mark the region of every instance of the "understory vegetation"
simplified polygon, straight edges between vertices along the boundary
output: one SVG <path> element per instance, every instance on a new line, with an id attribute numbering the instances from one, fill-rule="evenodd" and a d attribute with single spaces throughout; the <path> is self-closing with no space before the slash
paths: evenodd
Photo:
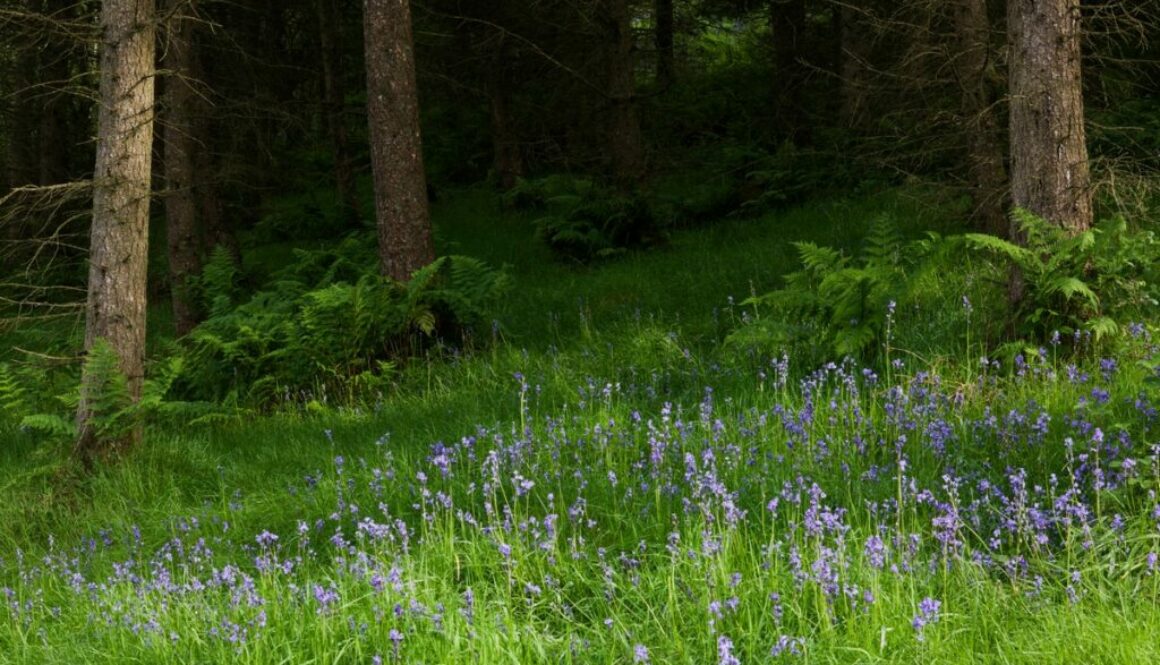
<path id="1" fill-rule="evenodd" d="M 126 411 L 108 386 L 107 427 L 148 426 L 146 445 L 128 459 L 85 477 L 70 471 L 66 447 L 76 375 L 45 358 L 23 357 L 0 364 L 3 491 L 0 538 L 0 660 L 7 662 L 602 662 L 1042 662 L 1149 662 L 1159 658 L 1160 454 L 1160 351 L 1149 231 L 1111 222 L 1077 239 L 1054 239 L 1028 218 L 1028 249 L 961 233 L 962 202 L 924 187 L 880 187 L 866 194 L 727 219 L 691 230 L 673 222 L 661 245 L 576 261 L 542 242 L 545 210 L 585 204 L 526 187 L 518 201 L 475 189 L 449 193 L 434 207 L 441 260 L 406 285 L 372 277 L 374 255 L 359 235 L 301 250 L 259 241 L 241 268 L 220 257 L 204 275 L 208 318 L 183 345 L 156 343 L 151 398 Z M 1019 328 L 1007 317 L 1005 282 L 1013 259 L 1029 285 Z M 1073 243 L 1083 251 L 1051 254 L 1052 242 Z"/>

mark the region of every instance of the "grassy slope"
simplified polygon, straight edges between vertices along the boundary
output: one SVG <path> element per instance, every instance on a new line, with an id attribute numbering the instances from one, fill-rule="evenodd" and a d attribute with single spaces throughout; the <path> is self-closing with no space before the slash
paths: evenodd
<path id="1" fill-rule="evenodd" d="M 672 400 L 694 413 L 705 385 L 713 385 L 723 414 L 738 418 L 748 407 L 770 403 L 754 378 L 758 364 L 718 350 L 720 340 L 741 314 L 727 299 L 770 288 L 795 263 L 790 240 L 851 243 L 870 218 L 887 211 L 918 228 L 939 227 L 947 211 L 897 192 L 855 202 L 825 203 L 753 220 L 730 220 L 704 230 L 677 232 L 668 247 L 591 269 L 558 265 L 531 241 L 527 218 L 499 215 L 490 196 L 470 191 L 437 207 L 440 251 L 467 254 L 510 265 L 517 287 L 501 315 L 506 343 L 477 357 L 406 369 L 398 389 L 375 412 L 281 416 L 195 429 L 157 429 L 135 459 L 77 487 L 57 482 L 58 454 L 13 431 L 0 451 L 0 555 L 8 565 L 16 548 L 42 553 L 48 535 L 67 545 L 104 528 L 123 535 L 139 524 L 146 553 L 171 537 L 174 516 L 228 519 L 232 534 L 293 533 L 296 521 L 318 513 L 320 507 L 288 498 L 287 487 L 301 488 L 304 474 L 333 475 L 335 455 L 374 461 L 382 452 L 375 444 L 386 433 L 401 474 L 415 473 L 434 440 L 453 442 L 483 426 L 503 433 L 563 412 L 581 433 L 611 417 L 625 422 L 636 408 L 655 418 L 661 402 Z M 931 592 L 930 579 L 911 589 L 878 588 L 882 599 L 872 621 L 853 621 L 836 631 L 801 616 L 792 623 L 810 641 L 809 658 L 816 661 L 969 662 L 1148 662 L 1160 657 L 1154 637 L 1160 622 L 1154 596 L 1126 583 L 1100 586 L 1075 607 L 1026 599 L 1024 590 L 974 576 L 968 569 L 942 581 L 951 605 L 937 638 L 917 645 L 909 634 L 915 594 Z M 634 641 L 648 641 L 657 661 L 704 662 L 714 654 L 712 637 L 690 638 L 705 631 L 701 604 L 665 608 L 680 575 L 662 564 L 645 570 L 639 592 L 617 610 L 624 625 L 612 637 L 600 631 L 600 603 L 568 629 L 561 618 L 527 618 L 509 598 L 490 594 L 480 614 L 500 616 L 530 632 L 520 641 L 481 628 L 486 644 L 473 656 L 486 662 L 568 661 L 563 634 L 592 642 L 581 662 L 628 662 Z M 167 659 L 228 657 L 229 651 L 151 651 L 127 636 L 72 641 L 57 628 L 41 642 L 35 626 L 18 632 L 0 630 L 0 642 L 28 659 L 65 662 Z M 502 565 L 478 541 L 432 547 L 414 562 L 420 596 L 446 598 L 453 570 L 477 565 L 485 579 Z M 280 654 L 255 648 L 244 655 L 253 662 L 277 661 L 290 652 L 338 660 L 342 626 L 295 618 L 292 605 L 275 605 L 270 622 L 283 626 Z M 588 497 L 603 522 L 628 527 L 603 533 L 610 548 L 664 535 L 665 523 L 633 525 L 612 494 Z M 738 619 L 733 637 L 752 663 L 767 657 L 769 617 L 755 610 Z M 622 383 L 623 390 L 604 408 L 577 406 L 578 392 L 591 381 Z M 446 644 L 407 633 L 429 650 L 428 663 L 452 658 Z M 579 588 L 602 574 L 595 566 L 575 566 L 570 581 Z M 521 372 L 535 388 L 524 403 L 513 373 Z M 755 560 L 735 562 L 748 578 L 764 575 Z M 757 556 L 743 543 L 730 556 Z M 85 618 L 73 616 L 71 625 L 81 634 Z M 448 539 L 466 534 L 448 526 Z M 611 459 L 622 475 L 633 471 Z M 787 574 L 771 573 L 770 585 Z M 374 613 L 360 604 L 364 619 Z"/>

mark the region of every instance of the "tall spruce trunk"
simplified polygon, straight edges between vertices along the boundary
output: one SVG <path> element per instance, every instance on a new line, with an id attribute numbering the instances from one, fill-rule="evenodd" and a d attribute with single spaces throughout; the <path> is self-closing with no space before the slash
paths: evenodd
<path id="1" fill-rule="evenodd" d="M 1080 4 L 1078 0 L 1011 0 L 1008 5 L 1008 21 L 1010 60 L 1010 140 L 1012 204 L 1025 209 L 1074 234 L 1090 228 L 1093 216 L 1091 183 L 1085 135 L 1080 52 Z"/>
<path id="2" fill-rule="evenodd" d="M 609 149 L 611 153 L 613 177 L 619 188 L 626 191 L 634 188 L 644 176 L 645 168 L 644 150 L 635 89 L 634 44 L 630 11 L 627 0 L 599 0 L 600 17 L 605 29 L 605 62 L 607 70 L 607 95 L 611 108 L 608 132 Z"/>
<path id="3" fill-rule="evenodd" d="M 408 0 L 366 0 L 364 21 L 370 140 L 381 270 L 383 274 L 397 280 L 407 280 L 414 271 L 434 260 L 422 150 L 410 7 Z"/>
<path id="4" fill-rule="evenodd" d="M 864 0 L 850 0 L 842 3 L 838 9 L 839 45 L 840 115 L 843 123 L 847 128 L 856 129 L 864 125 L 867 115 L 866 103 L 869 86 L 868 80 L 870 51 L 872 46 L 868 13 Z"/>
<path id="5" fill-rule="evenodd" d="M 524 174 L 525 168 L 517 130 L 510 111 L 513 84 L 510 66 L 507 61 L 510 56 L 510 49 L 506 45 L 506 39 L 501 35 L 496 59 L 490 68 L 487 76 L 490 107 L 494 161 L 493 165 L 500 188 L 505 191 L 512 189 Z"/>
<path id="6" fill-rule="evenodd" d="M 37 81 L 38 64 L 33 40 L 29 36 L 21 35 L 21 49 L 16 53 L 12 67 L 7 74 L 12 90 L 8 100 L 8 116 L 7 131 L 6 179 L 10 187 L 17 187 L 36 183 L 39 175 L 39 163 L 35 127 L 39 110 L 34 102 L 34 87 Z"/>
<path id="7" fill-rule="evenodd" d="M 166 184 L 165 203 L 168 265 L 175 333 L 180 337 L 188 334 L 200 320 L 190 287 L 191 281 L 201 270 L 201 248 L 197 225 L 197 203 L 195 197 L 195 169 L 193 156 L 196 151 L 194 113 L 197 95 L 191 86 L 194 18 L 190 13 L 192 6 L 189 0 L 165 0 L 165 10 L 169 16 L 168 37 L 161 64 L 166 73 L 163 115 L 164 173 Z"/>
<path id="8" fill-rule="evenodd" d="M 987 72 L 991 64 L 990 29 L 985 0 L 956 0 L 954 14 L 957 50 L 953 57 L 954 70 L 960 89 L 960 108 L 966 136 L 966 157 L 969 183 L 974 205 L 973 217 L 981 230 L 997 235 L 1007 235 L 1007 223 L 1005 214 L 1008 184 L 998 119 L 988 81 Z"/>
<path id="9" fill-rule="evenodd" d="M 655 0 L 654 13 L 654 40 L 657 54 L 656 67 L 656 84 L 663 89 L 669 87 L 675 80 L 674 21 L 674 11 L 673 0 Z"/>
<path id="10" fill-rule="evenodd" d="M 140 0 L 104 0 L 100 11 L 101 43 L 97 147 L 93 186 L 93 211 L 85 337 L 86 353 L 104 339 L 117 357 L 118 371 L 124 376 L 131 401 L 139 401 L 143 388 L 146 314 L 146 278 L 153 127 L 155 31 L 153 2 Z M 82 377 L 76 453 L 86 461 L 140 442 L 139 427 L 113 439 L 98 434 L 92 409 L 96 381 L 106 378 L 86 375 Z"/>
<path id="11" fill-rule="evenodd" d="M 345 96 L 342 75 L 342 62 L 339 44 L 339 21 L 341 17 L 335 0 L 314 0 L 318 23 L 319 41 L 326 123 L 334 155 L 334 174 L 340 208 L 344 217 L 355 219 L 358 214 L 351 149 L 345 121 Z"/>
<path id="12" fill-rule="evenodd" d="M 769 0 L 769 17 L 774 55 L 774 67 L 775 117 L 778 124 L 779 133 L 787 137 L 796 145 L 807 145 L 811 139 L 808 124 L 804 122 L 802 91 L 807 72 L 801 61 L 806 29 L 806 13 L 804 0 Z"/>

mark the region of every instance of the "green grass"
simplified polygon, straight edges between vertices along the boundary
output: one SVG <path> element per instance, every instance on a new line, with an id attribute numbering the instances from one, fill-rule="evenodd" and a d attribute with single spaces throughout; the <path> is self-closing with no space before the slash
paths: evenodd
<path id="1" fill-rule="evenodd" d="M 938 306 L 900 316 L 895 342 L 905 363 L 874 382 L 854 371 L 853 390 L 837 367 L 801 388 L 814 366 L 795 356 L 785 378 L 762 356 L 721 344 L 745 313 L 733 301 L 777 286 L 796 259 L 789 242 L 801 239 L 853 248 L 874 217 L 891 213 L 908 233 L 955 229 L 958 204 L 910 188 L 679 231 L 662 248 L 583 268 L 557 262 L 532 240 L 529 215 L 501 212 L 490 194 L 475 190 L 444 198 L 435 208 L 438 248 L 509 266 L 516 286 L 498 314 L 503 339 L 475 355 L 407 364 L 390 393 L 356 406 L 317 409 L 291 405 L 274 416 L 244 415 L 198 426 L 158 423 L 132 457 L 86 478 L 69 472 L 65 447 L 0 423 L 0 585 L 11 588 L 18 610 L 0 596 L 0 662 L 271 662 L 369 663 L 375 654 L 392 661 L 391 630 L 401 631 L 401 660 L 432 663 L 632 663 L 635 645 L 645 645 L 653 663 L 717 663 L 724 635 L 742 662 L 857 662 L 1134 663 L 1160 660 L 1160 577 L 1149 572 L 1145 554 L 1160 549 L 1147 483 L 1160 472 L 1151 450 L 1159 425 L 1132 401 L 1158 402 L 1142 383 L 1157 350 L 1142 339 L 1122 348 L 1117 373 L 1102 378 L 1097 357 L 1080 358 L 1088 383 L 1068 381 L 1066 361 L 1048 355 L 1025 378 L 979 367 L 967 345 L 959 296 L 979 291 L 975 316 L 988 316 L 984 285 L 934 280 L 928 288 Z M 1033 543 L 1034 528 L 1022 526 L 991 548 L 989 526 L 1003 515 L 998 502 L 967 509 L 984 478 L 1012 495 L 1006 469 L 1026 469 L 1028 486 L 1058 484 L 1027 501 L 1042 508 L 1073 486 L 1090 517 L 1070 528 L 1052 528 L 1047 546 Z M 1093 488 L 1089 474 L 1069 480 L 1079 454 L 1096 455 L 1110 474 L 1130 455 L 1140 470 L 1112 490 Z M 943 513 L 921 491 L 982 520 L 962 525 L 955 555 L 940 550 L 931 520 Z M 926 597 L 940 600 L 939 618 L 917 635 L 912 623 Z M 825 510 L 845 509 L 832 529 L 813 536 L 804 526 Z M 1078 420 L 1129 442 L 1113 451 L 1099 446 Z M 865 545 L 874 534 L 887 541 L 888 563 L 875 566 Z M 830 596 L 817 568 L 839 563 L 840 593 Z M 781 636 L 800 639 L 801 656 L 770 655 Z M 1042 438 L 1011 412 L 1051 418 Z M 454 460 L 446 478 L 431 458 L 442 441 Z M 258 254 L 258 271 L 276 267 L 284 248 Z M 227 563 L 237 567 L 231 579 L 203 591 L 189 586 L 219 579 Z M 943 453 L 932 447 L 939 423 L 954 434 Z M 802 504 L 783 497 L 775 514 L 767 508 L 787 482 Z M 292 562 L 290 573 L 264 569 L 260 556 Z M 956 494 L 942 484 L 947 472 L 968 479 Z M 199 537 L 214 551 L 199 559 L 188 555 Z M 103 587 L 72 590 L 72 572 Z M 163 567 L 178 592 L 157 580 L 152 561 Z M 131 560 L 138 583 L 114 571 Z M 813 482 L 827 493 L 809 512 Z M 791 548 L 801 557 L 808 579 L 793 569 Z M 1015 575 L 1002 572 L 1018 556 L 1027 562 Z M 268 530 L 278 543 L 261 547 L 254 538 Z M 1091 401 L 1094 387 L 1109 391 L 1107 404 Z M 920 540 L 913 554 L 901 555 L 912 533 Z M 328 542 L 339 531 L 355 550 Z M 475 594 L 469 623 L 464 593 Z"/>

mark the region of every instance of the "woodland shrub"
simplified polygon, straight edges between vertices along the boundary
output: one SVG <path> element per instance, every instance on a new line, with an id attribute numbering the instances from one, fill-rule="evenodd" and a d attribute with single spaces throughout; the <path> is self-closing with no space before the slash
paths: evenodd
<path id="1" fill-rule="evenodd" d="M 524 180 L 504 196 L 505 203 L 512 207 L 543 212 L 543 216 L 534 221 L 537 239 L 544 242 L 558 257 L 583 263 L 658 244 L 665 240 L 668 223 L 641 194 L 623 195 L 588 180 L 555 175 L 536 180 Z"/>
<path id="2" fill-rule="evenodd" d="M 220 297 L 214 300 L 213 315 L 190 333 L 183 355 L 184 364 L 175 386 L 180 396 L 199 400 L 240 402 L 263 407 L 288 398 L 350 400 L 381 390 L 395 364 L 436 344 L 469 345 L 489 321 L 489 313 L 509 284 L 505 273 L 466 256 L 445 256 L 416 272 L 405 284 L 382 277 L 360 261 L 358 243 L 345 243 L 334 250 L 297 251 L 298 260 L 243 303 Z"/>
<path id="3" fill-rule="evenodd" d="M 1012 214 L 1025 241 L 1022 245 L 986 234 L 968 234 L 961 239 L 970 249 L 1002 259 L 1016 268 L 1023 283 L 1023 294 L 1010 313 L 1012 330 L 1020 337 L 1036 341 L 1045 341 L 1057 335 L 1074 336 L 1087 332 L 1099 339 L 1117 333 L 1126 321 L 1155 310 L 1160 304 L 1160 268 L 1155 260 L 1160 253 L 1160 242 L 1150 230 L 1131 231 L 1123 217 L 1107 220 L 1075 236 L 1023 210 L 1017 210 Z"/>

